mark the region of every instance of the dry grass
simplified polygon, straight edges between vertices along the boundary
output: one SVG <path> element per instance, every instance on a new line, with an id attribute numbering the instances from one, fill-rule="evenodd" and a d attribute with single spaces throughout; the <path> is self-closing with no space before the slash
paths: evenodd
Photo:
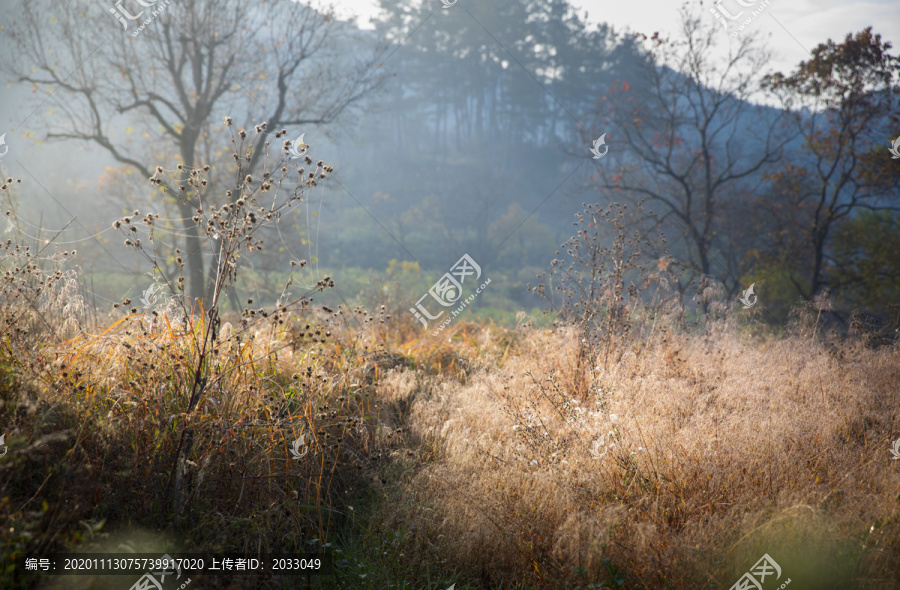
<path id="1" fill-rule="evenodd" d="M 578 352 L 573 331 L 537 332 L 517 339 L 514 353 L 501 363 L 493 332 L 484 332 L 478 361 L 484 366 L 462 382 L 440 377 L 410 407 L 409 432 L 440 449 L 440 459 L 408 479 L 409 493 L 416 498 L 401 517 L 419 532 L 419 543 L 449 558 L 457 567 L 480 575 L 483 588 L 516 581 L 550 587 L 601 582 L 610 575 L 603 557 L 626 573 L 625 587 L 728 588 L 765 553 L 772 555 L 798 588 L 897 588 L 898 468 L 889 455 L 900 398 L 900 347 L 872 350 L 850 343 L 823 345 L 801 336 L 753 341 L 724 326 L 703 335 L 662 334 L 623 353 L 622 361 L 606 370 L 599 366 L 591 374 L 593 396 L 581 402 L 573 395 Z"/>
<path id="2" fill-rule="evenodd" d="M 193 412 L 188 412 L 183 368 L 196 364 L 196 335 L 151 316 L 128 316 L 104 330 L 33 350 L 30 362 L 5 375 L 3 415 L 11 451 L 3 460 L 2 509 L 8 524 L 1 533 L 6 555 L 105 546 L 158 528 L 163 534 L 151 552 L 175 542 L 184 550 L 300 551 L 313 539 L 343 545 L 344 573 L 325 587 L 439 587 L 456 575 L 459 587 L 728 588 L 766 552 L 778 562 L 794 588 L 898 588 L 898 466 L 889 456 L 900 393 L 900 348 L 872 349 L 855 340 L 813 339 L 813 319 L 801 317 L 788 337 L 753 337 L 724 322 L 692 335 L 663 327 L 614 350 L 617 361 L 604 369 L 597 350 L 592 368 L 578 375 L 581 351 L 574 328 L 516 331 L 459 323 L 441 339 L 408 337 L 409 327 L 347 310 L 309 310 L 283 324 L 271 324 L 236 344 L 226 323 L 210 360 L 216 377 Z M 288 444 L 307 428 L 314 436 L 309 461 L 291 461 Z M 575 397 L 576 383 L 590 383 L 590 396 Z M 177 452 L 183 430 L 191 441 Z"/>
<path id="3" fill-rule="evenodd" d="M 119 544 L 124 530 L 166 530 L 151 553 L 174 541 L 189 549 L 277 552 L 301 552 L 328 544 L 342 520 L 350 496 L 362 494 L 392 433 L 385 429 L 391 414 L 374 395 L 376 376 L 386 366 L 384 353 L 369 352 L 366 333 L 353 332 L 333 313 L 309 310 L 300 318 L 235 337 L 230 323 L 222 326 L 221 341 L 209 358 L 211 378 L 195 410 L 189 411 L 190 369 L 198 363 L 197 334 L 205 331 L 203 318 L 175 328 L 165 316 L 129 315 L 103 330 L 32 351 L 31 362 L 4 374 L 3 419 L 11 449 L 0 466 L 4 473 L 0 496 L 7 527 L 3 529 L 4 556 L 109 546 L 102 531 L 112 531 Z M 290 443 L 308 432 L 309 452 L 305 460 L 294 461 L 289 453 Z M 4 580 L 10 584 L 26 583 L 21 575 Z"/>

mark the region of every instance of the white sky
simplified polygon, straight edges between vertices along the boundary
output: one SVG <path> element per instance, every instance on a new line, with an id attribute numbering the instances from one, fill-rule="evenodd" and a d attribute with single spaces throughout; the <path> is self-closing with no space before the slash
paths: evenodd
<path id="1" fill-rule="evenodd" d="M 894 43 L 891 53 L 897 54 L 900 43 L 900 0 L 770 0 L 763 13 L 750 23 L 744 31 L 755 28 L 765 35 L 772 33 L 768 41 L 776 56 L 770 64 L 772 68 L 786 73 L 794 68 L 800 61 L 809 57 L 807 51 L 829 38 L 842 42 L 847 33 L 860 31 L 869 25 L 886 40 Z M 617 2 L 606 0 L 569 0 L 581 16 L 586 10 L 591 23 L 604 21 L 610 23 L 620 32 L 627 28 L 650 35 L 655 31 L 675 36 L 679 22 L 678 10 L 681 5 L 680 0 L 640 0 Z M 368 20 L 378 12 L 376 0 L 331 0 L 341 15 L 358 14 L 360 27 L 368 28 Z M 723 0 L 722 6 L 734 14 L 741 8 L 735 0 Z M 715 3 L 709 0 L 703 3 L 705 14 L 713 23 L 714 19 L 709 10 Z M 458 0 L 454 7 L 464 7 L 466 3 L 486 0 Z M 437 11 L 442 7 L 440 0 L 424 0 L 434 4 Z M 747 15 L 735 22 L 741 23 Z M 751 9 L 758 8 L 764 0 Z"/>

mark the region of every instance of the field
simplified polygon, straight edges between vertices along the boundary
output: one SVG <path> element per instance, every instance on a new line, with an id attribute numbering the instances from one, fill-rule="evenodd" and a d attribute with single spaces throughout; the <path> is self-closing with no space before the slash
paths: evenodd
<path id="1" fill-rule="evenodd" d="M 19 0 L 0 3 L 0 315 L 0 590 L 856 590 L 900 590 L 900 63 L 897 1 L 800 3 L 765 0 L 617 3 L 586 0 L 84 1 Z"/>
<path id="2" fill-rule="evenodd" d="M 891 455 L 900 398 L 900 349 L 859 330 L 840 336 L 822 328 L 815 307 L 801 308 L 781 334 L 754 327 L 753 317 L 737 308 L 688 326 L 662 314 L 619 338 L 587 341 L 572 324 L 543 328 L 459 322 L 433 338 L 401 310 L 324 309 L 312 302 L 252 323 L 200 311 L 180 317 L 169 308 L 149 313 L 124 313 L 107 325 L 75 329 L 80 311 L 67 274 L 48 274 L 42 314 L 9 298 L 6 311 L 0 418 L 8 451 L 0 460 L 2 588 L 128 588 L 137 578 L 37 576 L 11 564 L 61 551 L 290 553 L 316 551 L 332 560 L 330 575 L 279 578 L 191 575 L 192 588 L 588 588 L 730 588 L 766 554 L 781 568 L 764 587 L 817 588 L 898 588 L 898 468 Z"/>

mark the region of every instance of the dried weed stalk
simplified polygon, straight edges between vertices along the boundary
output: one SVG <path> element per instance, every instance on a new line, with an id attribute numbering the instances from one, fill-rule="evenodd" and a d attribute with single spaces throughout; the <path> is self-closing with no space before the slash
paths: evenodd
<path id="1" fill-rule="evenodd" d="M 284 326 L 290 311 L 307 308 L 312 300 L 311 294 L 335 285 L 329 276 L 321 279 L 314 288 L 298 296 L 289 292 L 296 271 L 305 266 L 306 261 L 290 261 L 291 274 L 273 308 L 254 307 L 252 298 L 241 311 L 240 328 L 223 333 L 220 312 L 224 293 L 233 287 L 239 275 L 242 262 L 265 247 L 260 235 L 263 228 L 275 224 L 288 209 L 304 204 L 306 192 L 334 170 L 320 160 L 314 164 L 306 145 L 302 149 L 302 163 L 311 168 L 295 167 L 289 158 L 290 141 L 284 140 L 282 157 L 270 160 L 266 141 L 265 168 L 257 178 L 248 174 L 254 142 L 247 142 L 247 130 L 234 131 L 230 118 L 226 118 L 226 125 L 231 131 L 235 170 L 233 186 L 222 195 L 210 194 L 213 188 L 207 177 L 211 165 L 189 170 L 179 163 L 173 171 L 158 166 L 148 181 L 159 188 L 164 196 L 174 197 L 195 210 L 187 233 L 197 230 L 213 264 L 212 280 L 204 300 L 192 300 L 185 291 L 184 252 L 174 249 L 177 276 L 171 276 L 155 237 L 155 226 L 160 214 L 134 212 L 115 221 L 112 226 L 123 233 L 125 246 L 138 252 L 150 265 L 161 289 L 148 288 L 142 301 L 145 313 L 140 313 L 128 298 L 120 304 L 130 315 L 125 319 L 137 322 L 143 332 L 146 319 L 151 331 L 155 318 L 157 327 L 164 323 L 172 331 L 172 320 L 177 320 L 178 329 L 191 340 L 190 355 L 182 356 L 183 362 L 173 367 L 173 381 L 182 385 L 187 401 L 185 415 L 190 416 L 209 392 L 222 390 L 222 383 L 246 361 L 241 354 L 226 355 L 230 362 L 223 363 L 220 352 L 256 338 L 261 327 L 269 327 L 272 338 L 278 326 Z M 170 475 L 176 478 L 175 488 L 168 486 L 176 495 L 176 522 L 184 495 L 181 475 L 194 433 L 185 419 Z M 176 312 L 174 318 L 155 310 L 146 312 L 160 295 L 159 291 L 165 292 L 169 299 L 167 309 Z M 266 133 L 266 122 L 255 128 L 257 135 Z M 287 137 L 283 129 L 274 133 L 275 139 Z"/>

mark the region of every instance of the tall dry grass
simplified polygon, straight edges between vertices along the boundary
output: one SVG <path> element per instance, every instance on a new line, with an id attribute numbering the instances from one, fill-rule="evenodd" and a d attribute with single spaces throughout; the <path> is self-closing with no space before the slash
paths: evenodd
<path id="1" fill-rule="evenodd" d="M 371 332 L 353 329 L 342 313 L 311 307 L 284 322 L 248 332 L 243 342 L 232 338 L 237 329 L 224 322 L 220 333 L 225 343 L 213 349 L 209 361 L 214 375 L 197 407 L 192 411 L 183 369 L 196 364 L 198 334 L 147 314 L 124 317 L 108 327 L 32 352 L 32 363 L 17 365 L 2 390 L 2 414 L 10 452 L 0 463 L 0 509 L 8 526 L 0 532 L 3 563 L 57 551 L 180 551 L 302 553 L 330 548 L 352 505 L 378 477 L 377 469 L 384 452 L 395 443 L 395 409 L 376 396 L 377 377 L 396 361 L 371 344 Z M 38 579 L 17 569 L 4 572 L 3 587 L 33 587 Z M 104 588 L 109 578 L 54 580 L 51 587 Z M 291 457 L 291 443 L 306 434 L 306 454 L 300 461 Z M 231 578 L 232 587 L 256 587 L 271 580 Z M 200 587 L 225 587 L 212 576 L 199 576 Z M 205 321 L 198 318 L 192 328 L 202 335 Z"/>
<path id="2" fill-rule="evenodd" d="M 809 337 L 813 324 L 807 320 L 786 337 L 752 338 L 724 322 L 697 334 L 663 330 L 622 352 L 621 361 L 604 369 L 605 350 L 598 350 L 587 376 L 576 374 L 580 352 L 575 329 L 515 335 L 511 348 L 499 347 L 493 330 L 481 333 L 475 371 L 462 380 L 437 376 L 410 406 L 409 432 L 435 449 L 439 458 L 405 480 L 411 501 L 389 519 L 418 531 L 411 546 L 473 574 L 478 587 L 499 587 L 514 581 L 540 587 L 617 587 L 617 580 L 627 588 L 728 588 L 765 553 L 775 558 L 795 588 L 897 588 L 900 559 L 897 543 L 900 465 L 889 458 L 900 402 L 900 347 L 871 349 L 853 341 L 823 341 Z M 397 392 L 413 388 L 414 375 L 409 372 L 389 383 Z M 591 395 L 583 401 L 574 391 L 584 377 L 591 382 Z"/>
<path id="3" fill-rule="evenodd" d="M 490 325 L 458 324 L 441 339 L 411 337 L 396 341 L 405 328 L 387 329 L 378 315 L 308 307 L 281 324 L 262 325 L 238 346 L 222 345 L 211 352 L 217 379 L 192 413 L 176 368 L 195 363 L 197 337 L 150 315 L 128 316 L 110 327 L 36 349 L 4 387 L 3 423 L 12 426 L 0 493 L 7 528 L 0 532 L 5 553 L 104 547 L 127 531 L 161 530 L 164 541 L 186 550 L 302 551 L 310 541 L 358 546 L 328 588 L 437 587 L 450 574 L 460 588 L 729 588 L 764 552 L 775 558 L 795 588 L 897 588 L 898 468 L 888 453 L 895 431 L 900 379 L 899 347 L 872 348 L 863 340 L 822 336 L 815 311 L 799 315 L 787 336 L 751 336 L 731 314 L 693 334 L 664 323 L 613 349 L 614 362 L 603 366 L 608 347 L 597 348 L 582 372 L 577 328 L 508 330 Z M 306 429 L 314 434 L 309 461 L 292 461 L 288 444 Z M 165 500 L 173 476 L 185 494 L 174 504 Z M 181 460 L 172 466 L 183 430 L 193 433 Z M 575 395 L 577 382 L 589 384 L 589 396 Z M 233 329 L 225 323 L 220 333 L 227 342 Z M 206 578 L 203 587 L 220 587 L 215 578 Z M 397 568 L 378 577 L 377 568 Z"/>

